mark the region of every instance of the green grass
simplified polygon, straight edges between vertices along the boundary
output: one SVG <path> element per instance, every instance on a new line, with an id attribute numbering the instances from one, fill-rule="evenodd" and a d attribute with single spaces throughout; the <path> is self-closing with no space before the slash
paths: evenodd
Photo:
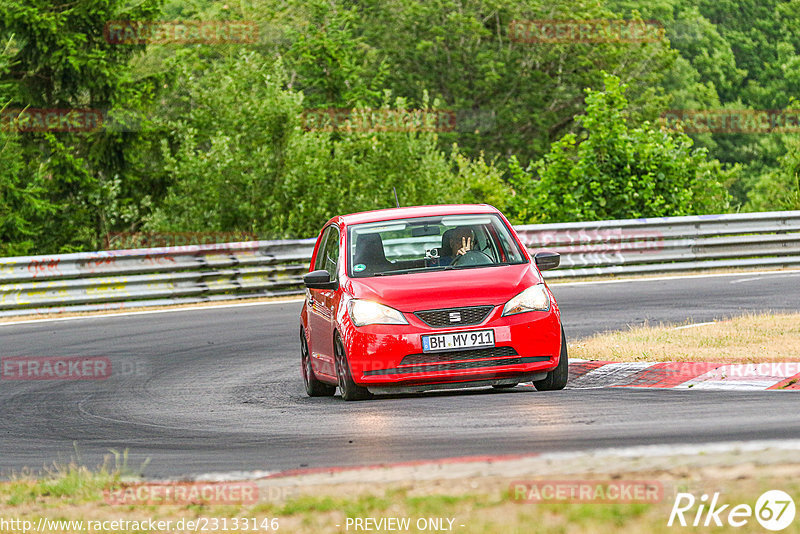
<path id="1" fill-rule="evenodd" d="M 309 512 L 327 512 L 341 509 L 347 501 L 340 499 L 334 499 L 330 497 L 323 497 L 303 496 L 291 500 L 278 511 L 278 514 L 288 516 L 308 513 Z"/>
<path id="2" fill-rule="evenodd" d="M 76 444 L 74 444 L 74 456 L 68 463 L 56 463 L 45 469 L 40 476 L 34 476 L 28 471 L 13 475 L 8 483 L 0 484 L 0 502 L 10 506 L 18 506 L 35 503 L 50 497 L 58 498 L 60 503 L 78 504 L 103 500 L 103 490 L 127 478 L 137 478 L 149 461 L 144 462 L 136 472 L 128 464 L 128 451 L 119 452 L 112 449 L 102 465 L 93 470 L 81 464 L 81 457 Z"/>
<path id="3" fill-rule="evenodd" d="M 495 534 L 541 532 L 571 534 L 586 534 L 600 532 L 635 534 L 669 533 L 676 531 L 666 527 L 674 492 L 665 490 L 664 501 L 648 504 L 620 503 L 611 504 L 591 503 L 524 502 L 514 499 L 507 482 L 494 480 L 493 485 L 480 478 L 452 481 L 416 482 L 409 480 L 399 484 L 375 487 L 361 494 L 349 496 L 335 485 L 324 489 L 306 488 L 307 494 L 300 494 L 284 501 L 269 501 L 246 505 L 140 505 L 110 506 L 103 501 L 102 490 L 131 476 L 121 455 L 112 469 L 109 465 L 92 470 L 74 463 L 52 469 L 39 478 L 21 477 L 0 484 L 0 515 L 33 520 L 42 516 L 64 520 L 129 518 L 173 519 L 205 517 L 228 518 L 242 517 L 279 518 L 281 532 L 341 533 L 345 518 L 386 517 L 412 518 L 412 533 L 417 518 L 455 518 L 460 534 Z M 793 495 L 800 495 L 800 478 L 785 473 L 797 473 L 786 466 L 760 467 L 752 470 L 746 477 L 738 466 L 727 477 L 711 480 L 699 473 L 672 482 L 673 491 L 689 491 L 695 494 L 718 491 L 726 503 L 751 503 L 766 489 L 782 489 Z M 800 533 L 799 519 L 783 533 Z M 739 532 L 757 532 L 752 521 L 749 527 Z"/>
<path id="4" fill-rule="evenodd" d="M 0 484 L 0 501 L 9 506 L 19 506 L 25 504 L 32 504 L 48 497 L 54 497 L 68 503 L 75 504 L 102 500 L 102 490 L 120 479 L 120 474 L 103 469 L 94 472 L 84 467 L 71 464 L 47 474 L 44 478 L 34 479 L 27 477 L 16 477 L 6 484 Z"/>

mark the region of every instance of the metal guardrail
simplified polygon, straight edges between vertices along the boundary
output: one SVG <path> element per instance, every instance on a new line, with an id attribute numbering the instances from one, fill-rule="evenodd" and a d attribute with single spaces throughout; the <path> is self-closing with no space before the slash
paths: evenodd
<path id="1" fill-rule="evenodd" d="M 261 296 L 296 295 L 302 275 L 307 271 L 315 239 L 266 241 L 107 251 L 46 256 L 0 258 L 0 316 L 99 310 L 199 302 Z"/>
<path id="2" fill-rule="evenodd" d="M 266 296 L 301 294 L 301 277 L 307 270 L 315 239 L 279 241 L 264 241 L 109 251 L 43 256 L 0 258 L 0 316 L 116 309 Z M 622 274 L 636 274 L 760 266 L 779 267 L 800 266 L 800 211 L 658 218 L 517 226 L 516 230 L 529 250 L 549 249 L 562 253 L 561 268 L 546 273 L 547 279 Z"/>
<path id="3" fill-rule="evenodd" d="M 516 229 L 526 246 L 533 250 L 545 248 L 562 253 L 561 268 L 547 273 L 547 278 L 559 278 L 603 275 L 690 271 L 704 269 L 763 266 L 778 267 L 800 266 L 800 211 L 787 211 L 699 216 L 689 216 L 520 226 Z"/>

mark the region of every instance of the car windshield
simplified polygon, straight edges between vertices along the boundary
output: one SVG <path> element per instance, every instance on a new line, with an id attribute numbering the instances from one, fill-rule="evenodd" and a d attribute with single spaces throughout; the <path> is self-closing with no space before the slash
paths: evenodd
<path id="1" fill-rule="evenodd" d="M 525 263 L 525 257 L 502 219 L 495 214 L 476 214 L 472 215 L 450 215 L 402 219 L 354 225 L 349 228 L 349 257 L 348 272 L 351 277 L 385 276 L 437 270 L 473 268 Z"/>

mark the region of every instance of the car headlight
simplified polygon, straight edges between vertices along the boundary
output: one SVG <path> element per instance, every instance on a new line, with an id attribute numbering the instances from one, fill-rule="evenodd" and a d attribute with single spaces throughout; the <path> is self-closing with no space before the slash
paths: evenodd
<path id="1" fill-rule="evenodd" d="M 532 311 L 549 311 L 550 307 L 550 298 L 544 284 L 537 284 L 526 289 L 511 299 L 505 304 L 502 315 L 505 316 Z"/>
<path id="2" fill-rule="evenodd" d="M 348 306 L 351 319 L 355 326 L 363 326 L 373 324 L 397 324 L 406 325 L 408 322 L 400 311 L 376 302 L 366 300 L 354 299 L 349 301 Z"/>

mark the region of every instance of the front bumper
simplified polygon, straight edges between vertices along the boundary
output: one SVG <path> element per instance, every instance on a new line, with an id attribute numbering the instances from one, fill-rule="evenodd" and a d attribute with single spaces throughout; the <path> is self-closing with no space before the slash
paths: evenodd
<path id="1" fill-rule="evenodd" d="M 546 312 L 529 312 L 501 318 L 502 306 L 496 306 L 485 320 L 479 324 L 468 326 L 437 328 L 430 327 L 411 314 L 405 313 L 410 325 L 375 325 L 356 327 L 346 320 L 343 337 L 353 379 L 358 384 L 366 387 L 395 386 L 399 388 L 412 386 L 482 382 L 498 384 L 540 379 L 542 375 L 557 366 L 561 347 L 560 317 L 557 308 Z M 494 330 L 495 347 L 442 352 L 423 353 L 421 335 L 488 329 Z"/>

